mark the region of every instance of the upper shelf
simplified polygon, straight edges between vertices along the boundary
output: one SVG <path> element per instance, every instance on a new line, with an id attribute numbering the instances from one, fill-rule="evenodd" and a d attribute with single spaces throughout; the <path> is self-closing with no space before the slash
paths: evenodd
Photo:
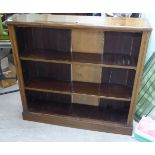
<path id="1" fill-rule="evenodd" d="M 87 53 L 73 52 L 72 53 L 68 52 L 61 52 L 57 51 L 57 52 L 41 50 L 35 50 L 31 51 L 23 52 L 20 57 L 21 60 L 27 60 L 34 61 L 47 62 L 60 63 L 69 64 L 78 63 L 82 63 L 90 65 L 96 65 L 102 67 L 118 68 L 127 69 L 136 69 L 136 64 L 137 60 L 134 57 L 126 55 L 120 54 L 108 54 L 104 53 L 102 58 L 102 54 Z"/>
<path id="2" fill-rule="evenodd" d="M 7 23 L 19 26 L 38 26 L 50 27 L 69 28 L 90 28 L 107 30 L 114 31 L 118 31 L 116 30 L 123 31 L 152 31 L 152 29 L 150 25 L 146 19 L 140 18 L 119 18 L 107 17 L 87 16 L 81 16 L 61 15 L 41 14 L 15 14 L 7 20 Z"/>

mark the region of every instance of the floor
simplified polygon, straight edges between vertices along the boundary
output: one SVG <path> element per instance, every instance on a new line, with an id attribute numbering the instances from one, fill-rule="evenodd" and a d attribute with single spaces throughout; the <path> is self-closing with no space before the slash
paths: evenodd
<path id="1" fill-rule="evenodd" d="M 0 96 L 0 141 L 18 141 L 23 142 L 36 141 L 40 141 L 44 142 L 49 141 L 65 141 L 63 142 L 70 141 L 79 141 L 83 142 L 83 141 L 87 142 L 91 141 L 96 142 L 102 141 L 100 142 L 134 142 L 136 141 L 133 137 L 124 135 L 115 134 L 107 133 L 103 132 L 91 131 L 80 129 L 65 127 L 40 123 L 32 122 L 23 120 L 21 115 L 22 111 L 20 96 L 19 92 L 3 95 Z M 5 89 L 1 89 L 0 87 L 0 93 L 4 92 L 5 91 L 14 89 L 18 88 L 18 85 L 16 85 Z"/>

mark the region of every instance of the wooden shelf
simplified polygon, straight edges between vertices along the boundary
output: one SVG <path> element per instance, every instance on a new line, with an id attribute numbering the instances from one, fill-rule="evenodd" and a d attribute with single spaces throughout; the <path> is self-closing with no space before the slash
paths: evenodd
<path id="1" fill-rule="evenodd" d="M 67 52 L 55 51 L 45 50 L 35 49 L 35 50 L 23 52 L 20 57 L 21 60 L 39 61 L 42 62 L 49 62 L 69 64 L 82 63 L 89 65 L 93 65 L 103 67 L 117 68 L 128 69 L 136 69 L 136 61 L 134 57 L 120 54 L 103 54 L 103 61 L 102 58 L 102 54 L 88 53 L 72 52 Z"/>
<path id="2" fill-rule="evenodd" d="M 58 93 L 63 94 L 71 94 L 71 83 L 69 82 L 53 81 L 37 79 L 36 80 L 32 80 L 26 85 L 25 89 L 29 90 L 33 90 L 37 91 L 46 92 Z"/>
<path id="3" fill-rule="evenodd" d="M 72 62 L 75 63 L 73 62 L 85 63 L 96 64 L 101 65 L 101 59 L 102 55 L 100 54 L 90 53 L 86 53 L 72 52 Z"/>
<path id="4" fill-rule="evenodd" d="M 74 83 L 68 82 L 57 81 L 39 80 L 32 80 L 26 85 L 25 89 L 30 90 L 45 92 L 57 93 L 64 94 L 83 94 L 88 95 L 97 96 L 101 98 L 111 99 L 115 100 L 130 101 L 131 99 L 131 93 L 128 89 L 128 88 L 118 85 L 114 85 L 102 84 L 100 88 L 100 84 L 91 83 L 83 82 L 72 82 Z"/>
<path id="5" fill-rule="evenodd" d="M 90 95 L 99 96 L 99 84 L 92 83 L 82 82 L 73 82 L 73 93 L 81 94 L 85 94 Z"/>
<path id="6" fill-rule="evenodd" d="M 110 122 L 114 122 L 122 124 L 126 124 L 127 118 L 127 113 L 126 109 L 114 110 L 116 109 L 111 109 L 103 107 L 98 107 L 87 105 L 83 105 L 72 103 L 73 104 L 69 103 L 51 102 L 40 101 L 36 101 L 34 102 L 30 102 L 29 105 L 29 111 L 32 112 L 38 113 L 47 114 L 53 115 L 54 114 L 70 116 L 77 118 L 77 119 L 80 118 L 80 119 L 85 118 L 97 120 L 107 121 Z"/>
<path id="7" fill-rule="evenodd" d="M 33 61 L 48 62 L 52 62 L 65 63 L 70 64 L 71 60 L 71 53 L 69 52 L 54 51 L 48 50 L 35 49 L 35 50 L 28 51 L 22 52 L 21 56 L 20 57 L 21 60 L 29 60 Z"/>
<path id="8" fill-rule="evenodd" d="M 130 88 L 116 84 L 115 85 L 113 84 L 101 84 L 99 96 L 102 98 L 114 99 L 117 100 L 130 101 L 131 99 L 131 92 L 132 92 Z"/>
<path id="9" fill-rule="evenodd" d="M 111 66 L 115 66 L 115 68 L 119 68 L 130 69 L 136 69 L 136 64 L 137 66 L 136 62 L 137 62 L 136 58 L 135 58 L 132 56 L 120 54 L 116 54 L 112 53 L 111 54 L 107 53 L 104 53 L 103 56 L 102 64 Z"/>

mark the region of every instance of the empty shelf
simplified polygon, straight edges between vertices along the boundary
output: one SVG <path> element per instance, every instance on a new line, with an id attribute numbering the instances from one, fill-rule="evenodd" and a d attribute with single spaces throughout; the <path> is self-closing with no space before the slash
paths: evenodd
<path id="1" fill-rule="evenodd" d="M 40 91 L 44 92 L 48 92 L 64 94 L 82 94 L 96 96 L 103 98 L 117 100 L 131 101 L 131 92 L 129 88 L 123 86 L 117 85 L 101 84 L 103 85 L 93 83 L 81 82 L 76 82 L 70 83 L 72 82 L 56 81 L 40 80 L 36 79 L 38 80 L 32 80 L 26 85 L 25 89 L 30 90 Z"/>
<path id="2" fill-rule="evenodd" d="M 35 49 L 37 50 L 33 50 L 24 52 L 23 51 L 20 57 L 21 60 L 27 60 L 45 62 L 49 62 L 69 64 L 77 63 L 81 63 L 89 65 L 93 65 L 103 67 L 117 68 L 132 69 L 136 69 L 136 61 L 137 61 L 134 57 L 126 55 L 118 54 L 103 54 L 103 60 L 102 58 L 102 54 L 87 53 L 73 52 L 68 52 L 45 50 Z"/>
<path id="3" fill-rule="evenodd" d="M 128 112 L 128 109 L 121 109 L 119 110 L 111 109 L 103 107 L 98 107 L 86 105 L 82 105 L 73 103 L 67 103 L 53 102 L 47 101 L 49 102 L 41 101 L 32 101 L 34 102 L 29 102 L 29 111 L 37 113 L 48 114 L 55 114 L 69 116 L 79 118 L 87 118 L 89 119 L 107 121 L 114 122 L 122 124 L 126 124 Z"/>
<path id="4" fill-rule="evenodd" d="M 33 90 L 47 92 L 52 92 L 64 94 L 70 94 L 71 92 L 71 84 L 70 82 L 54 81 L 45 80 L 41 80 L 35 79 L 37 80 L 32 80 L 27 84 L 25 88 L 28 90 Z"/>
<path id="5" fill-rule="evenodd" d="M 136 62 L 137 62 L 136 58 L 135 58 L 132 56 L 120 54 L 114 54 L 104 53 L 103 55 L 103 59 L 102 64 L 106 65 L 110 65 L 110 66 L 112 65 L 116 67 L 117 68 L 136 69 Z"/>
<path id="6" fill-rule="evenodd" d="M 113 99 L 118 100 L 130 101 L 131 99 L 131 89 L 127 87 L 115 84 L 116 85 L 112 84 L 101 84 L 99 96 L 105 98 Z"/>

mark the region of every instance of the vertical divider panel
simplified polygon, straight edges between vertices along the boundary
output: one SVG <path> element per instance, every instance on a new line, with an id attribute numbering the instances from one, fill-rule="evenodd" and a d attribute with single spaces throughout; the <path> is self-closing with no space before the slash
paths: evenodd
<path id="1" fill-rule="evenodd" d="M 91 29 L 93 30 L 81 29 L 73 29 L 72 32 L 72 50 L 73 52 L 88 53 L 92 53 L 101 54 L 103 51 L 103 40 L 102 31 L 100 30 L 95 30 Z"/>
<path id="2" fill-rule="evenodd" d="M 102 58 L 103 48 L 104 40 L 103 42 L 104 36 L 103 38 L 103 33 L 101 30 L 85 29 L 73 29 L 72 32 L 72 44 L 72 53 L 77 52 L 82 53 L 93 54 L 91 53 L 98 54 L 102 57 L 101 58 L 100 61 Z M 73 62 L 72 65 L 72 81 L 86 82 L 89 83 L 98 83 L 100 88 L 101 80 L 102 67 L 98 67 L 90 64 L 91 65 L 81 64 L 77 64 Z M 72 98 L 72 101 L 78 103 L 98 106 L 99 104 L 99 99 L 98 97 L 86 95 L 74 94 Z"/>
<path id="3" fill-rule="evenodd" d="M 102 42 L 103 42 L 102 46 L 103 50 L 102 48 L 101 59 L 101 64 L 103 62 L 103 58 L 104 50 L 105 36 L 105 32 L 103 30 L 102 35 L 103 35 Z M 101 91 L 101 87 L 103 75 L 103 67 L 101 70 L 101 81 L 99 85 L 99 94 Z M 99 103 L 100 105 L 101 98 L 99 99 Z"/>
<path id="4" fill-rule="evenodd" d="M 72 109 L 73 99 L 73 67 L 71 62 L 71 107 Z M 71 29 L 71 42 L 70 47 L 71 57 L 71 61 L 73 57 L 72 52 L 72 35 L 73 29 Z"/>

